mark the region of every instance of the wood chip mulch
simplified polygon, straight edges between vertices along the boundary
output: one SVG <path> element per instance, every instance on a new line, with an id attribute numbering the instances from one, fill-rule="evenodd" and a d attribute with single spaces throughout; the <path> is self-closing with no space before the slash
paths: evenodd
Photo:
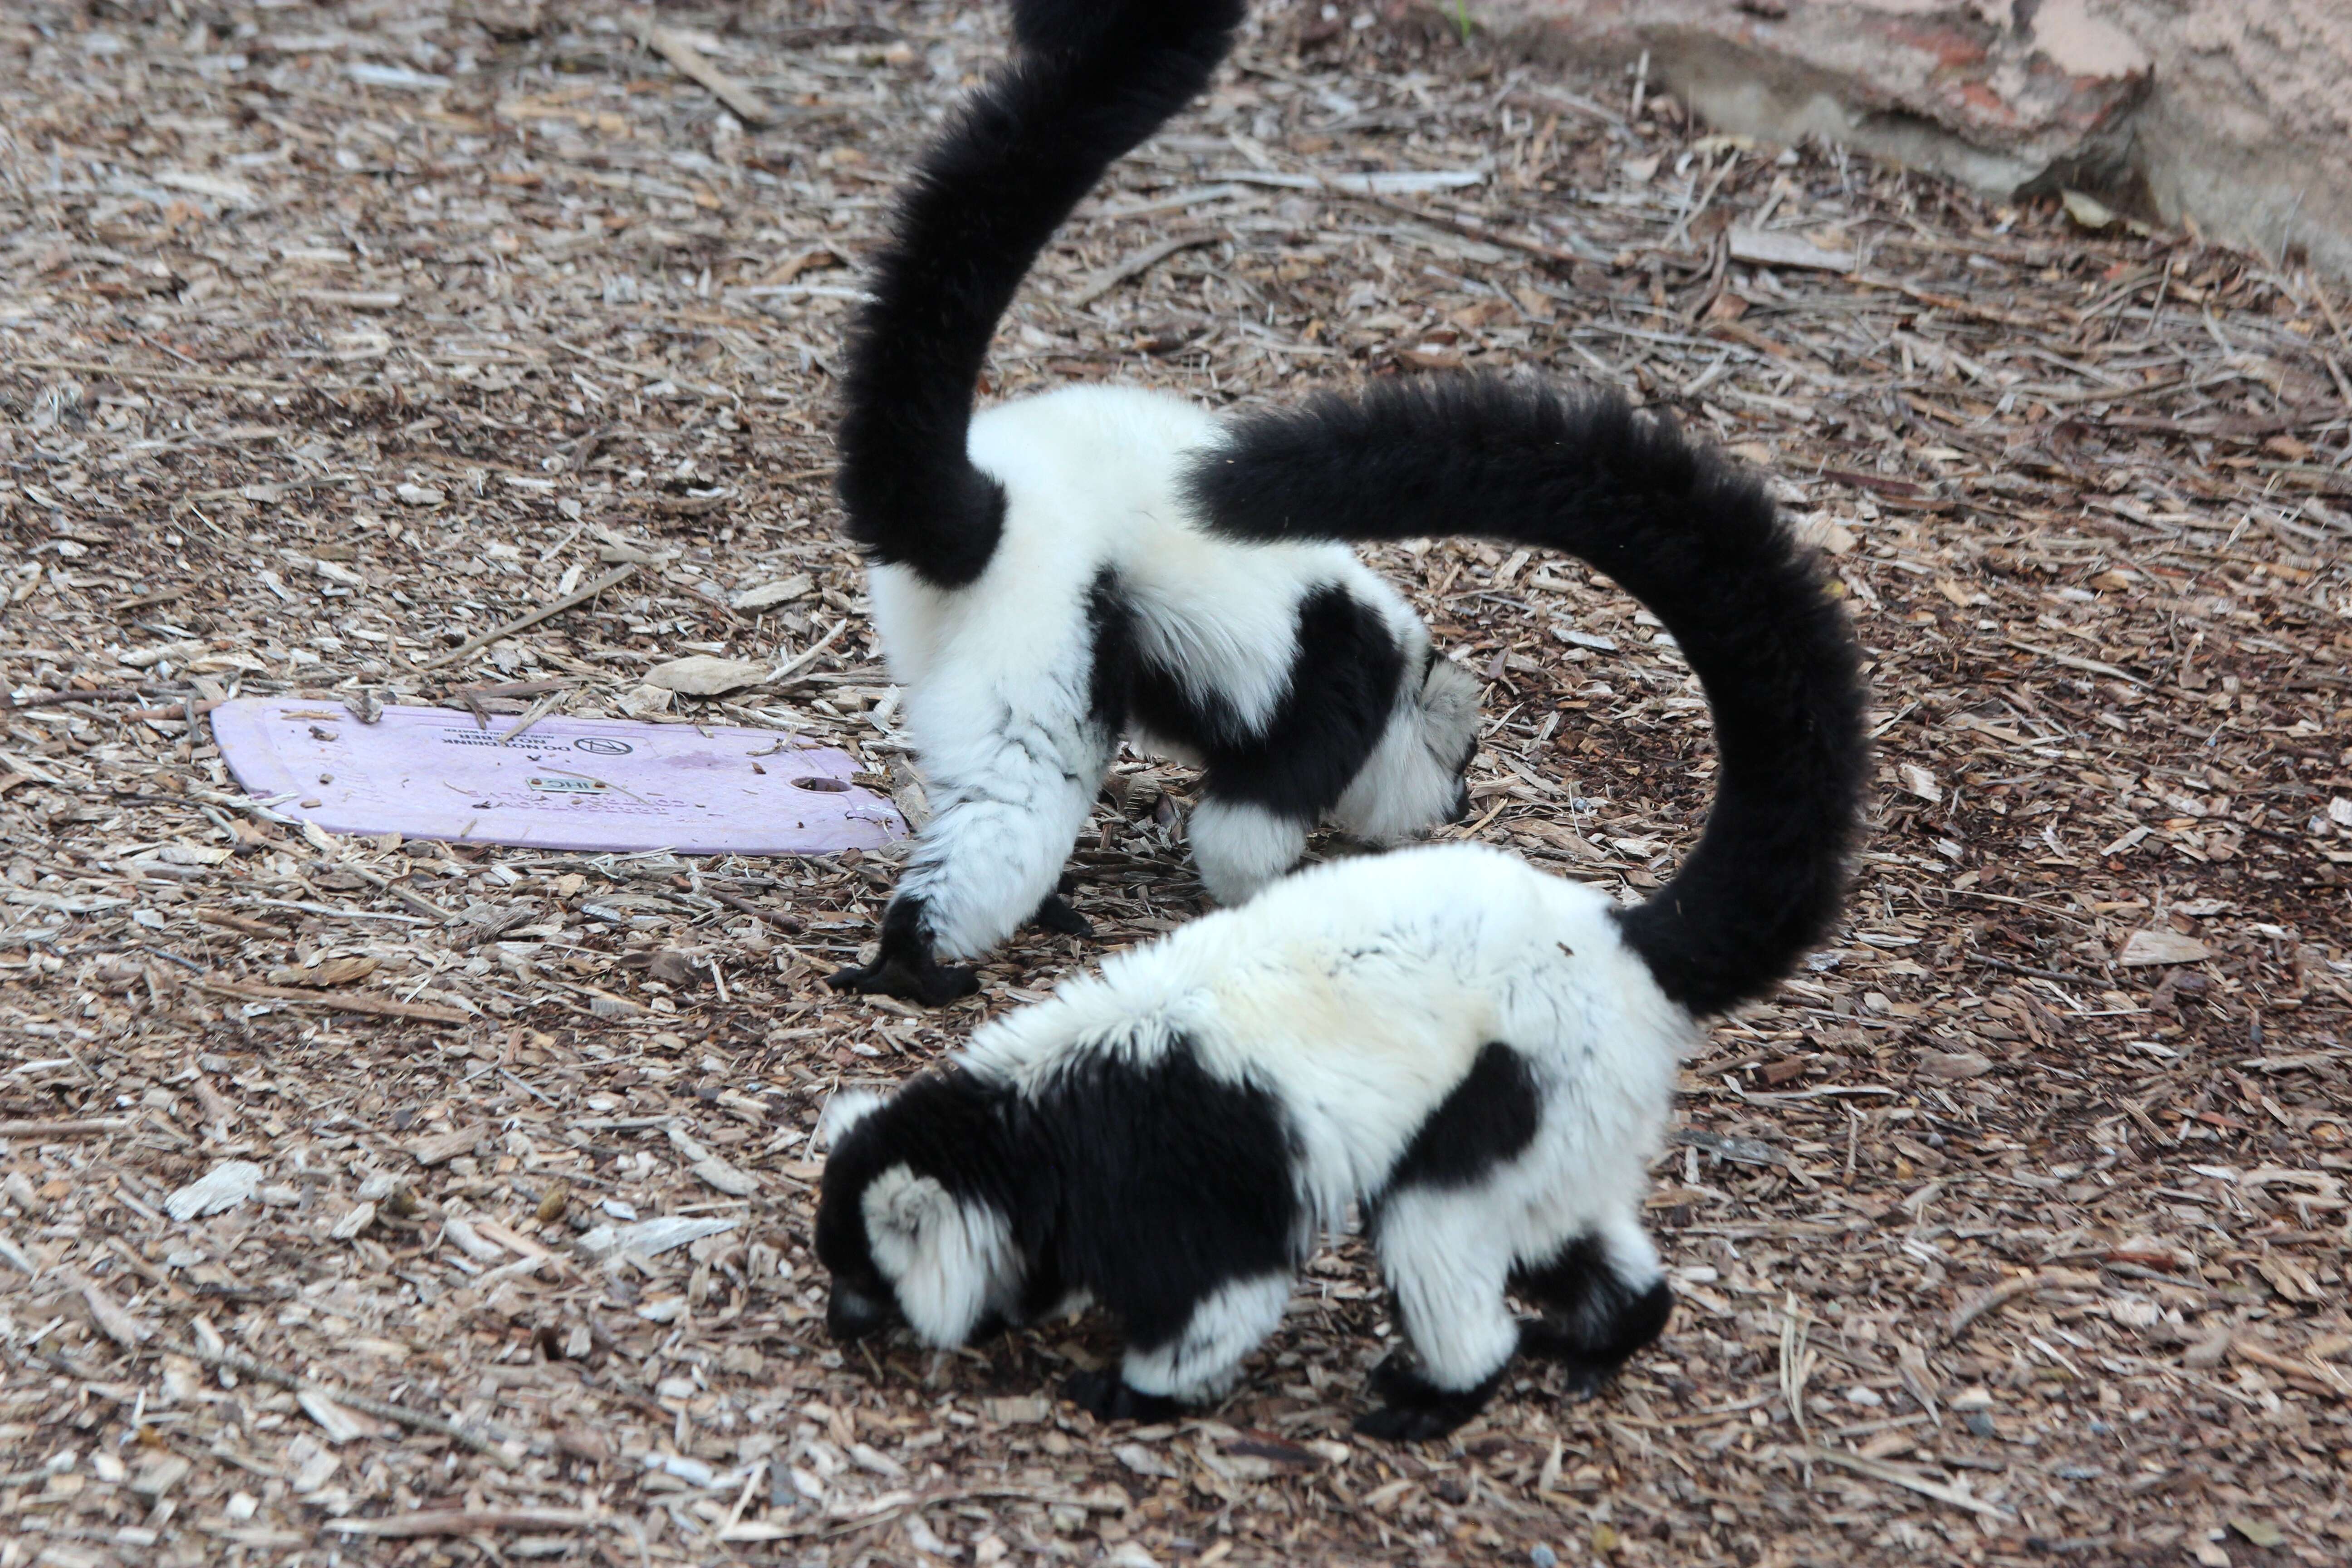
<path id="1" fill-rule="evenodd" d="M 911 806 L 918 797 L 828 488 L 834 367 L 862 255 L 926 125 L 1003 47 L 992 10 L 773 0 L 643 18 L 605 4 L 19 0 L 0 16 L 0 1567 L 235 1562 L 1929 1563 L 2343 1562 L 2352 1551 L 2352 1333 L 2344 1256 L 2352 1230 L 2352 299 L 2272 259 L 1976 198 L 1889 166 L 1708 134 L 1668 99 L 1337 6 L 1267 5 L 1205 102 L 1119 168 L 1045 257 L 993 356 L 994 394 L 1118 375 L 1230 405 L 1406 367 L 1517 365 L 1622 383 L 1770 469 L 1849 595 L 1872 665 L 1880 780 L 1850 928 L 1776 997 L 1714 1030 L 1651 1205 L 1682 1304 L 1665 1341 L 1589 1405 L 1530 1369 L 1453 1443 L 1399 1451 L 1349 1431 L 1388 1314 L 1357 1247 L 1319 1258 L 1244 1389 L 1199 1420 L 1104 1429 L 1050 1397 L 1054 1380 L 1113 1349 L 1103 1324 L 1065 1322 L 953 1354 L 830 1346 L 809 1241 L 816 1110 L 838 1082 L 898 1079 L 1076 966 L 1192 916 L 1181 769 L 1127 761 L 1072 864 L 1095 941 L 1025 936 L 947 1014 L 829 995 L 816 979 L 869 936 L 892 864 L 554 854 L 323 835 L 243 795 L 209 743 L 207 707 L 235 694 L 302 693 L 359 720 L 385 701 L 761 725 L 849 746 Z M 1704 812 L 1713 752 L 1699 692 L 1645 615 L 1572 563 L 1448 542 L 1379 554 L 1488 689 L 1471 834 L 1617 890 L 1655 886 Z M 656 664 L 695 651 L 800 664 L 779 682 L 706 702 L 646 682 Z M 625 566 L 628 578 L 514 635 L 436 660 Z"/>

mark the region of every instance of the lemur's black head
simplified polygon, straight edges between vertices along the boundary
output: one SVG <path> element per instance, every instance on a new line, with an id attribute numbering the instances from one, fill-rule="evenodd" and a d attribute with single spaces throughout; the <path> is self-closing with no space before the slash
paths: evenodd
<path id="1" fill-rule="evenodd" d="M 827 1109 L 820 1131 L 831 1140 L 815 1226 L 816 1254 L 833 1278 L 826 1328 L 835 1339 L 856 1340 L 902 1321 L 932 1345 L 956 1346 L 1018 1300 L 1024 1271 L 1007 1214 L 982 1194 L 974 1174 L 998 1167 L 1001 1131 L 983 1089 L 953 1068 L 915 1079 L 892 1097 L 841 1094 Z"/>

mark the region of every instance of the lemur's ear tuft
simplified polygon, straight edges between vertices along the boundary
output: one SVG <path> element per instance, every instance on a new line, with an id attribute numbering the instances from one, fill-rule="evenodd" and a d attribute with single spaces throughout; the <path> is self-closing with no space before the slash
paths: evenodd
<path id="1" fill-rule="evenodd" d="M 811 1140 L 813 1148 L 823 1149 L 837 1145 L 849 1131 L 886 1103 L 888 1097 L 878 1091 L 865 1089 L 843 1089 L 835 1092 L 827 1101 Z"/>

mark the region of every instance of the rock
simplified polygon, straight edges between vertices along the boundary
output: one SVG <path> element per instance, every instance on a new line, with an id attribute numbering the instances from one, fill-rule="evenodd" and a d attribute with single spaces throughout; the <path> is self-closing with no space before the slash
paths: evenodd
<path id="1" fill-rule="evenodd" d="M 1489 0 L 1484 10 L 1497 28 L 1539 28 L 1548 42 L 1605 63 L 1630 65 L 1646 50 L 1652 89 L 1670 90 L 1716 130 L 1790 144 L 1810 133 L 1950 175 L 1982 190 L 2008 195 L 2110 129 L 2144 99 L 2149 83 L 2149 59 L 2120 35 L 2105 47 L 2071 31 L 2053 45 L 2036 17 L 2017 27 L 1986 22 L 1959 4 L 1932 7 L 1888 0 L 1792 0 L 1780 18 L 1735 8 L 1717 0 L 1633 0 L 1591 6 L 1571 0 Z M 2080 11 L 2080 0 L 2049 0 L 2045 13 Z"/>
<path id="2" fill-rule="evenodd" d="M 2091 233 L 2102 233 L 2117 226 L 2122 220 L 2115 211 L 2096 199 L 2079 191 L 2068 189 L 2061 193 L 2062 204 L 2069 217 L 2076 226 Z"/>
<path id="3" fill-rule="evenodd" d="M 707 655 L 693 655 L 655 667 L 646 676 L 647 684 L 676 693 L 708 698 L 766 681 L 773 668 L 763 661 L 730 659 Z"/>
<path id="4" fill-rule="evenodd" d="M 2194 219 L 2207 233 L 2276 258 L 2304 249 L 2324 269 L 2352 277 L 2352 169 L 2342 157 L 2341 82 L 2352 77 L 2352 14 L 2340 0 L 2231 0 L 2231 4 L 2185 5 L 2177 0 L 1478 0 L 1470 12 L 1496 34 L 1515 35 L 1531 49 L 1629 68 L 1646 53 L 1652 93 L 1669 91 L 1714 129 L 1790 145 L 1811 135 L 1947 174 L 1997 197 L 2075 193 L 2077 222 Z"/>
<path id="5" fill-rule="evenodd" d="M 184 1223 L 228 1210 L 250 1199 L 257 1190 L 264 1172 L 260 1164 L 242 1160 L 224 1162 L 202 1177 L 171 1193 L 164 1201 L 165 1211 L 173 1219 Z"/>

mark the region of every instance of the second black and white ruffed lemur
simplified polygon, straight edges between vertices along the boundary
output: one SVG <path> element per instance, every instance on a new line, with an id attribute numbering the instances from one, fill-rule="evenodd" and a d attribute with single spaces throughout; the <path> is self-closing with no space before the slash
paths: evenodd
<path id="1" fill-rule="evenodd" d="M 975 988 L 966 967 L 1033 915 L 1065 931 L 1085 928 L 1054 889 L 1121 738 L 1204 768 L 1187 837 L 1202 881 L 1218 901 L 1234 904 L 1297 861 L 1310 829 L 1326 820 L 1369 842 L 1394 842 L 1459 815 L 1476 735 L 1476 683 L 1433 650 L 1426 629 L 1401 595 L 1339 542 L 1234 540 L 1215 531 L 1187 479 L 1231 433 L 1215 416 L 1178 398 L 1121 385 L 1076 385 L 973 412 L 975 387 L 992 331 L 1039 250 L 1108 167 L 1195 96 L 1227 49 L 1241 0 L 1013 0 L 1014 55 L 953 116 L 907 188 L 852 338 L 839 438 L 841 498 L 869 566 L 870 602 L 933 808 L 884 917 L 876 961 L 833 976 L 834 984 L 940 1004 Z"/>

